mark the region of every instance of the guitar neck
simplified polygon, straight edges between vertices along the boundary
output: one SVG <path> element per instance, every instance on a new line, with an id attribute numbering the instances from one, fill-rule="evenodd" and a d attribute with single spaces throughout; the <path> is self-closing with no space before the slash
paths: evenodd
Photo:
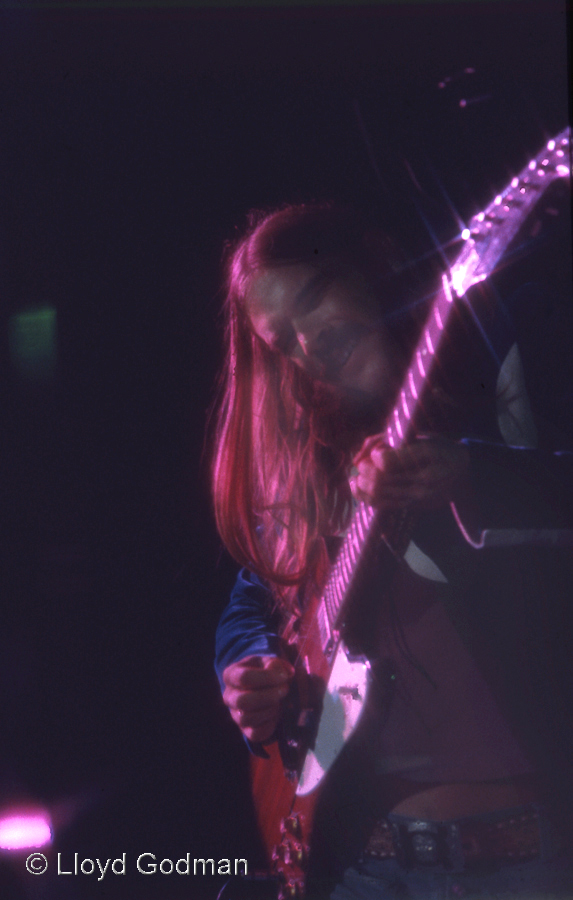
<path id="1" fill-rule="evenodd" d="M 570 129 L 567 128 L 544 146 L 541 150 L 488 206 L 473 217 L 461 236 L 465 245 L 442 278 L 391 413 L 384 429 L 388 446 L 398 449 L 415 435 L 415 425 L 426 389 L 456 301 L 464 297 L 471 286 L 484 280 L 492 273 L 515 236 L 546 189 L 555 179 L 569 176 Z M 338 640 L 342 620 L 350 598 L 361 579 L 361 571 L 367 567 L 379 539 L 382 523 L 376 510 L 364 503 L 359 503 L 330 574 L 318 607 L 318 621 L 323 651 L 328 658 Z M 390 535 L 385 520 L 384 529 L 391 547 L 398 548 L 402 542 L 404 517 L 389 521 Z"/>

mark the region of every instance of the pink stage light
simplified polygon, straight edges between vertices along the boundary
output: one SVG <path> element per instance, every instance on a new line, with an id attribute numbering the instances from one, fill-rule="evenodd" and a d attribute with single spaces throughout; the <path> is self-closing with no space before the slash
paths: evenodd
<path id="1" fill-rule="evenodd" d="M 40 813 L 30 814 L 19 813 L 0 816 L 0 849 L 7 850 L 15 850 L 45 846 L 51 843 L 52 839 L 51 825 L 49 815 Z"/>

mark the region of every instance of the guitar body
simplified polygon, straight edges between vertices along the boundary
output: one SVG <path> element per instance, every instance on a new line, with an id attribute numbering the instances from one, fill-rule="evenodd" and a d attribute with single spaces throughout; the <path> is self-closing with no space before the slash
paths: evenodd
<path id="1" fill-rule="evenodd" d="M 252 787 L 260 832 L 263 837 L 272 872 L 282 882 L 278 898 L 296 898 L 305 897 L 309 900 L 326 900 L 339 877 L 364 846 L 372 826 L 379 816 L 377 803 L 370 790 L 373 780 L 368 776 L 367 755 L 363 751 L 366 738 L 359 729 L 344 746 L 317 786 L 303 796 L 296 794 L 296 784 L 284 777 L 284 768 L 277 742 L 268 747 L 269 759 L 254 759 L 252 765 Z"/>
<path id="2" fill-rule="evenodd" d="M 285 700 L 283 714 L 286 721 L 278 740 L 267 746 L 268 759 L 254 757 L 252 763 L 252 791 L 259 827 L 271 865 L 272 874 L 278 876 L 284 885 L 284 897 L 304 896 L 305 874 L 307 870 L 315 808 L 318 792 L 314 791 L 301 798 L 297 797 L 297 768 L 300 772 L 302 748 L 312 742 L 312 738 L 304 741 L 301 728 L 297 728 L 304 710 L 318 722 L 322 700 L 330 674 L 330 666 L 322 650 L 318 632 L 317 607 L 319 598 L 314 598 L 296 630 L 283 637 L 288 658 L 300 643 L 294 690 Z M 315 690 L 312 699 L 315 705 L 311 712 L 311 688 Z M 292 745 L 301 740 L 299 747 Z M 313 727 L 308 720 L 307 727 Z"/>
<path id="3" fill-rule="evenodd" d="M 324 780 L 320 788 L 303 797 L 297 796 L 293 785 L 284 778 L 281 757 L 276 745 L 270 746 L 270 760 L 256 759 L 252 765 L 253 798 L 258 812 L 258 821 L 270 862 L 271 872 L 280 880 L 279 898 L 305 898 L 309 900 L 327 900 L 336 882 L 364 846 L 377 816 L 364 790 L 356 790 L 357 773 L 364 773 L 364 761 L 353 742 L 349 742 Z"/>
<path id="4" fill-rule="evenodd" d="M 340 635 L 327 653 L 323 651 L 324 637 L 320 629 L 319 596 L 312 602 L 286 641 L 285 655 L 289 657 L 289 646 L 295 648 L 297 665 L 294 689 L 286 700 L 281 730 L 276 741 L 265 748 L 270 759 L 252 758 L 252 790 L 259 825 L 273 873 L 282 883 L 279 897 L 326 898 L 335 881 L 364 845 L 369 828 L 380 815 L 379 799 L 373 795 L 374 774 L 367 762 L 373 755 L 390 674 L 379 671 L 366 635 L 361 635 L 356 610 L 362 623 L 369 620 L 364 615 L 369 600 L 379 603 L 380 583 L 390 583 L 398 561 L 384 542 L 377 541 L 376 560 L 370 560 L 369 578 L 362 581 L 358 605 L 347 606 L 344 626 L 345 640 Z M 368 588 L 370 583 L 377 588 L 376 594 Z"/>
<path id="5" fill-rule="evenodd" d="M 380 671 L 376 663 L 368 661 L 365 656 L 351 653 L 341 640 L 327 681 L 320 722 L 312 750 L 307 750 L 300 779 L 287 778 L 278 740 L 266 748 L 270 759 L 254 758 L 252 762 L 252 790 L 260 831 L 263 837 L 272 872 L 281 882 L 279 899 L 305 897 L 309 900 L 327 900 L 336 882 L 364 847 L 375 821 L 383 814 L 385 798 L 373 792 L 373 785 L 381 780 L 375 772 L 381 723 L 386 697 L 391 689 L 391 672 Z"/>
<path id="6" fill-rule="evenodd" d="M 398 561 L 407 549 L 412 524 L 405 515 L 382 520 L 380 513 L 362 503 L 357 508 L 321 596 L 315 598 L 298 621 L 290 623 L 282 636 L 285 655 L 295 666 L 294 686 L 286 699 L 277 740 L 267 748 L 269 759 L 254 758 L 252 768 L 253 794 L 260 830 L 268 853 L 272 873 L 280 880 L 279 900 L 305 897 L 309 900 L 327 900 L 334 883 L 364 847 L 375 820 L 385 813 L 382 798 L 375 793 L 381 777 L 374 772 L 377 741 L 392 676 L 379 668 L 374 651 L 374 602 L 379 605 L 381 585 L 390 585 Z M 527 165 L 485 209 L 474 216 L 462 234 L 465 245 L 443 276 L 385 430 L 386 444 L 396 449 L 416 435 L 429 400 L 431 375 L 448 326 L 457 317 L 449 315 L 473 285 L 485 280 L 494 270 L 549 184 L 570 174 L 568 162 L 570 136 L 568 128 L 544 146 L 538 156 Z"/>

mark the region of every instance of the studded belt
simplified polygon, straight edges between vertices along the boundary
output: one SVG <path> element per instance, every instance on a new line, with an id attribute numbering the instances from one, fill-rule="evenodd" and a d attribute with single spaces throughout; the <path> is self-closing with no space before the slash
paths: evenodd
<path id="1" fill-rule="evenodd" d="M 529 805 L 510 812 L 506 810 L 494 814 L 444 822 L 425 821 L 396 816 L 380 820 L 376 825 L 362 855 L 363 860 L 394 858 L 406 868 L 424 868 L 441 865 L 449 869 L 459 870 L 488 864 L 499 865 L 530 861 L 541 856 L 542 846 L 542 826 L 539 806 Z"/>

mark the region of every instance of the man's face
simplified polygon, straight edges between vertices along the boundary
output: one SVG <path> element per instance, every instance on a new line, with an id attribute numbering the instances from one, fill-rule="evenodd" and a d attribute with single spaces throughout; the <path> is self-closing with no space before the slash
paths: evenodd
<path id="1" fill-rule="evenodd" d="M 336 395 L 357 410 L 362 407 L 376 408 L 383 415 L 399 390 L 402 362 L 398 350 L 382 322 L 375 300 L 360 275 L 330 278 L 312 266 L 301 264 L 262 271 L 252 281 L 246 302 L 246 310 L 255 333 L 270 347 L 289 357 L 312 377 L 330 386 Z"/>

